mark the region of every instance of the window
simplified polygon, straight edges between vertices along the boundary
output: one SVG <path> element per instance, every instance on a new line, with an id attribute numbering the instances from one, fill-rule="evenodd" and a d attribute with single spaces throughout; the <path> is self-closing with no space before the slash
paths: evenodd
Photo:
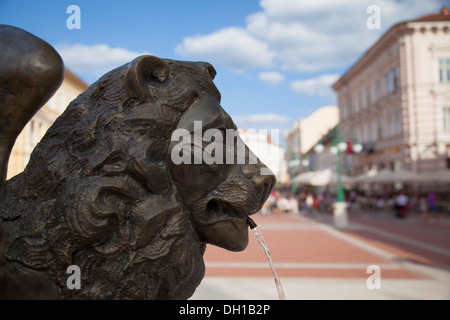
<path id="1" fill-rule="evenodd" d="M 38 130 L 39 128 L 39 124 L 37 121 L 33 120 L 31 120 L 30 125 L 30 142 L 32 146 L 36 145 L 39 141 L 39 134 Z"/>
<path id="2" fill-rule="evenodd" d="M 29 135 L 29 140 L 31 144 L 34 144 L 34 136 L 35 124 L 35 120 L 31 120 L 29 124 L 30 124 Z"/>
<path id="3" fill-rule="evenodd" d="M 366 123 L 365 128 L 364 141 L 362 142 L 371 142 L 371 128 L 370 123 Z"/>
<path id="4" fill-rule="evenodd" d="M 347 107 L 348 106 L 344 105 L 340 108 L 340 119 L 342 120 L 346 118 L 347 114 Z"/>
<path id="5" fill-rule="evenodd" d="M 44 132 L 43 131 L 43 124 L 40 122 L 38 125 L 38 139 L 40 140 L 42 137 Z"/>
<path id="6" fill-rule="evenodd" d="M 368 140 L 369 142 L 373 142 L 374 141 L 373 137 L 373 133 L 375 126 L 375 122 L 371 122 L 370 124 L 369 122 L 369 131 Z"/>
<path id="7" fill-rule="evenodd" d="M 356 136 L 359 137 L 362 142 L 365 142 L 365 131 L 363 125 L 362 127 L 358 127 L 356 130 Z"/>
<path id="8" fill-rule="evenodd" d="M 399 87 L 399 81 L 398 68 L 394 68 L 393 70 L 389 72 L 385 75 L 386 89 L 386 94 L 393 92 Z"/>
<path id="9" fill-rule="evenodd" d="M 383 137 L 382 133 L 383 131 L 382 122 L 383 121 L 379 120 L 377 122 L 377 140 L 381 140 Z"/>
<path id="10" fill-rule="evenodd" d="M 450 105 L 443 107 L 443 117 L 444 125 L 443 123 L 444 131 L 450 132 Z"/>
<path id="11" fill-rule="evenodd" d="M 399 81 L 398 68 L 394 68 L 392 72 L 393 91 L 397 90 L 399 87 Z"/>
<path id="12" fill-rule="evenodd" d="M 386 94 L 391 93 L 393 91 L 392 82 L 392 75 L 390 72 L 386 74 L 385 77 L 386 90 Z"/>
<path id="13" fill-rule="evenodd" d="M 375 101 L 379 99 L 381 95 L 381 89 L 380 80 L 377 80 L 375 83 Z"/>
<path id="14" fill-rule="evenodd" d="M 366 90 L 366 105 L 369 106 L 371 105 L 371 93 L 370 88 L 369 86 Z"/>
<path id="15" fill-rule="evenodd" d="M 359 92 L 358 97 L 358 110 L 362 110 L 364 107 L 363 103 L 363 99 L 362 92 Z"/>
<path id="16" fill-rule="evenodd" d="M 395 119 L 393 114 L 386 118 L 387 124 L 387 136 L 389 137 L 395 135 Z"/>
<path id="17" fill-rule="evenodd" d="M 351 96 L 352 95 L 348 94 L 346 96 L 346 104 L 344 106 L 342 112 L 343 110 L 342 119 L 348 118 L 347 117 L 352 115 L 352 101 Z"/>
<path id="18" fill-rule="evenodd" d="M 439 74 L 440 82 L 446 83 L 450 82 L 450 59 L 440 59 L 439 62 Z"/>
<path id="19" fill-rule="evenodd" d="M 397 134 L 401 134 L 402 132 L 402 113 L 403 112 L 399 111 L 395 113 L 395 124 L 394 133 Z"/>
<path id="20" fill-rule="evenodd" d="M 353 97 L 350 96 L 349 99 L 349 108 L 348 112 L 350 116 L 352 115 L 354 111 L 353 104 Z"/>

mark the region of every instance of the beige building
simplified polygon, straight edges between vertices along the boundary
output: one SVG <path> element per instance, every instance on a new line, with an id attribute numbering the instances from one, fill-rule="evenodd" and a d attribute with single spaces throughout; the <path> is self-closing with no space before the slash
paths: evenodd
<path id="1" fill-rule="evenodd" d="M 49 101 L 41 108 L 24 128 L 17 139 L 11 153 L 8 165 L 7 179 L 8 179 L 23 171 L 28 162 L 33 149 L 56 119 L 65 109 L 69 103 L 77 97 L 81 93 L 87 89 L 89 86 L 66 68 L 64 81 Z"/>
<path id="2" fill-rule="evenodd" d="M 273 137 L 267 134 L 272 132 L 264 132 L 268 130 L 262 130 L 258 131 L 254 130 L 239 130 L 239 135 L 252 152 L 272 171 L 276 177 L 278 183 L 284 183 L 286 178 L 286 161 L 284 160 L 285 154 L 284 149 L 279 144 L 279 137 L 275 136 Z"/>
<path id="3" fill-rule="evenodd" d="M 428 15 L 414 20 L 397 24 L 388 30 L 333 86 L 337 96 L 340 113 L 340 130 L 347 140 L 357 138 L 364 147 L 363 152 L 355 156 L 352 162 L 352 175 L 374 168 L 408 169 L 420 174 L 450 168 L 450 12 L 445 6 L 440 13 Z"/>
<path id="4" fill-rule="evenodd" d="M 287 133 L 285 136 L 286 146 L 286 159 L 290 164 L 289 169 L 290 173 L 294 172 L 298 173 L 304 171 L 302 166 L 308 166 L 308 159 L 305 155 L 327 132 L 338 124 L 339 120 L 339 109 L 337 106 L 329 105 L 320 108 L 306 118 L 295 122 L 292 128 Z"/>

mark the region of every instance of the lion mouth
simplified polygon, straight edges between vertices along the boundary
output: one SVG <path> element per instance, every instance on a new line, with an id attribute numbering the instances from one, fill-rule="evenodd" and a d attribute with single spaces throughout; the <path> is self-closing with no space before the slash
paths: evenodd
<path id="1" fill-rule="evenodd" d="M 209 219 L 217 221 L 221 221 L 235 218 L 238 219 L 246 219 L 248 215 L 247 213 L 236 209 L 230 204 L 216 199 L 211 199 L 207 204 L 205 210 L 206 215 Z"/>
<path id="2" fill-rule="evenodd" d="M 246 208 L 244 203 L 238 202 L 232 204 L 218 199 L 210 199 L 200 214 L 201 218 L 196 220 L 194 225 L 197 233 L 201 241 L 224 248 L 231 251 L 241 251 L 245 249 L 248 243 L 248 229 L 247 220 L 250 213 Z"/>

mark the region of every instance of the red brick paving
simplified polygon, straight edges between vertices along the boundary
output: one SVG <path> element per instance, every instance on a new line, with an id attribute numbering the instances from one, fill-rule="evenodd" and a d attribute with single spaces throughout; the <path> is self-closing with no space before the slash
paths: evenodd
<path id="1" fill-rule="evenodd" d="M 395 219 L 386 213 L 381 215 L 376 213 L 369 213 L 362 215 L 350 215 L 350 221 L 376 228 L 402 236 L 440 247 L 450 250 L 450 226 L 448 223 L 448 218 L 441 218 L 442 221 L 437 223 L 435 221 L 431 222 L 425 222 L 416 214 L 411 214 L 406 220 L 400 219 Z"/>
<path id="2" fill-rule="evenodd" d="M 353 231 L 345 233 L 358 239 L 378 247 L 386 251 L 395 255 L 400 259 L 423 264 L 439 266 L 440 265 L 450 265 L 450 257 L 421 248 L 417 248 L 416 246 L 378 235 L 369 231 Z"/>
<path id="3" fill-rule="evenodd" d="M 382 232 L 399 236 L 407 240 L 407 241 L 399 241 L 390 237 L 367 230 L 353 230 L 345 231 L 345 233 L 384 250 L 395 255 L 400 259 L 425 264 L 437 266 L 441 265 L 446 266 L 450 265 L 450 224 L 447 216 L 440 223 L 432 222 L 423 222 L 418 215 L 412 215 L 405 220 L 401 219 L 396 219 L 385 215 L 381 217 L 373 214 L 367 214 L 365 215 L 350 215 L 350 221 L 358 223 L 368 227 L 381 230 Z M 426 246 L 432 246 L 436 248 L 440 251 L 445 251 L 449 254 L 444 254 L 430 250 L 426 248 L 419 247 L 413 243 L 418 242 Z M 410 238 L 410 243 L 407 243 Z"/>
<path id="4" fill-rule="evenodd" d="M 280 277 L 321 278 L 364 278 L 366 279 L 371 275 L 367 273 L 365 268 L 357 269 L 336 269 L 330 268 L 326 269 L 308 268 L 297 269 L 291 268 L 278 268 L 277 273 Z M 205 276 L 217 276 L 248 277 L 273 277 L 269 267 L 266 269 L 228 268 L 217 268 L 207 268 Z M 404 269 L 382 269 L 381 274 L 383 278 L 410 279 L 420 279 L 424 277 L 413 273 Z"/>
<path id="5" fill-rule="evenodd" d="M 317 230 L 263 230 L 263 235 L 269 247 L 274 263 L 281 262 L 300 262 L 323 263 L 365 263 L 374 264 L 389 263 L 389 261 L 375 256 L 341 240 L 328 234 L 324 231 L 315 229 Z M 261 262 L 266 261 L 266 257 L 259 246 L 252 233 L 249 234 L 250 239 L 248 248 L 242 252 L 236 253 L 231 252 L 209 245 L 204 259 L 208 261 Z"/>
<path id="6" fill-rule="evenodd" d="M 387 266 L 382 268 L 382 278 L 421 278 L 422 276 L 405 269 L 398 261 L 391 261 L 341 239 L 317 227 L 315 223 L 300 216 L 295 217 L 281 214 L 266 216 L 256 215 L 252 217 L 260 227 L 268 245 L 275 265 L 280 264 L 286 264 L 282 267 L 276 268 L 279 277 L 363 278 L 367 278 L 366 267 L 373 264 Z M 253 234 L 249 231 L 249 245 L 243 252 L 235 253 L 212 246 L 208 246 L 205 254 L 206 270 L 206 276 L 255 276 L 272 277 L 267 259 L 258 244 Z M 367 230 L 359 228 L 339 231 L 344 234 L 393 254 L 400 259 L 421 263 L 436 265 L 450 265 L 450 257 L 385 237 Z M 443 249 L 450 247 L 446 235 L 446 227 L 430 236 L 429 228 L 413 228 L 410 222 L 403 224 L 390 220 L 356 217 L 351 216 L 351 220 L 375 228 L 419 241 L 423 241 L 432 245 L 440 244 Z M 297 264 L 293 268 L 285 263 Z M 232 266 L 226 264 L 231 262 L 236 263 Z M 251 263 L 258 263 L 257 268 Z"/>

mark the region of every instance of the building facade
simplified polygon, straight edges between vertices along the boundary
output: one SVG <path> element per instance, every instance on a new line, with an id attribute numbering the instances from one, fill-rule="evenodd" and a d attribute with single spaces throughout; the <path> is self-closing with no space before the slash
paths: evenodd
<path id="1" fill-rule="evenodd" d="M 402 168 L 418 173 L 425 173 L 450 168 L 450 12 L 445 6 L 441 12 L 398 24 L 389 29 L 333 86 L 337 96 L 340 113 L 340 128 L 346 139 L 357 139 L 364 147 L 362 153 L 354 157 L 352 164 L 352 176 L 373 169 L 389 168 L 395 170 Z"/>
<path id="2" fill-rule="evenodd" d="M 286 179 L 286 163 L 284 159 L 285 155 L 284 149 L 279 144 L 278 137 L 272 137 L 263 132 L 252 130 L 239 130 L 239 135 L 244 142 L 248 147 L 275 175 L 278 183 L 283 183 Z"/>
<path id="3" fill-rule="evenodd" d="M 305 156 L 314 146 L 327 132 L 338 124 L 339 120 L 339 109 L 337 106 L 329 105 L 320 108 L 306 118 L 295 122 L 292 128 L 287 133 L 285 136 L 286 146 L 286 161 L 291 164 L 289 167 L 290 174 L 293 175 L 305 171 L 305 167 L 309 166 L 309 156 Z"/>
<path id="4" fill-rule="evenodd" d="M 56 119 L 65 109 L 69 103 L 73 100 L 81 93 L 87 89 L 88 85 L 67 69 L 65 71 L 65 77 L 60 87 L 51 98 L 34 116 L 27 124 L 17 138 L 9 159 L 8 166 L 7 179 L 12 177 L 23 171 L 29 160 L 32 151 Z"/>

